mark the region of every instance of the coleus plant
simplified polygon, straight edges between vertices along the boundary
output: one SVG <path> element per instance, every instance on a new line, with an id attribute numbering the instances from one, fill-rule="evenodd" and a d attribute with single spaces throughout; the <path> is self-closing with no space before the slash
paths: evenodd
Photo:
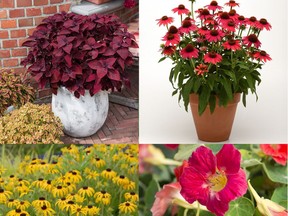
<path id="1" fill-rule="evenodd" d="M 38 25 L 36 29 L 33 33 L 22 45 L 30 48 L 28 55 L 21 63 L 25 66 L 29 65 L 28 72 L 34 77 L 40 88 L 44 88 L 48 84 L 51 88 L 53 93 L 57 95 L 57 89 L 62 86 L 66 87 L 70 91 L 78 98 L 85 94 L 85 90 L 89 91 L 91 96 L 102 90 L 116 90 L 120 91 L 123 85 L 129 86 L 130 82 L 125 68 L 133 63 L 132 53 L 129 50 L 130 47 L 138 47 L 134 36 L 127 31 L 127 26 L 121 22 L 117 16 L 113 15 L 101 15 L 95 14 L 87 16 L 62 12 L 44 19 L 42 23 Z"/>
<path id="2" fill-rule="evenodd" d="M 265 18 L 258 19 L 253 16 L 249 17 L 245 17 L 237 12 L 235 8 L 239 7 L 239 3 L 231 0 L 225 4 L 228 10 L 224 10 L 224 7 L 220 6 L 217 1 L 212 1 L 207 5 L 194 11 L 193 6 L 196 0 L 190 0 L 192 10 L 188 9 L 182 4 L 172 10 L 180 18 L 180 26 L 176 27 L 174 21 L 174 17 L 167 16 L 157 19 L 158 25 L 166 27 L 166 33 L 162 39 L 163 43 L 161 45 L 163 58 L 159 59 L 162 61 L 167 58 L 172 60 L 173 66 L 170 72 L 169 79 L 175 89 L 173 95 L 179 93 L 179 101 L 183 99 L 186 111 L 189 103 L 189 95 L 192 93 L 199 95 L 199 104 L 198 109 L 200 116 L 209 104 L 211 114 L 214 110 L 218 99 L 218 106 L 225 106 L 232 100 L 235 93 L 242 93 L 242 102 L 246 107 L 246 96 L 250 91 L 256 94 L 256 86 L 261 82 L 259 70 L 265 62 L 271 60 L 270 55 L 261 49 L 261 44 L 259 37 L 260 32 L 264 30 L 270 30 L 271 26 Z"/>

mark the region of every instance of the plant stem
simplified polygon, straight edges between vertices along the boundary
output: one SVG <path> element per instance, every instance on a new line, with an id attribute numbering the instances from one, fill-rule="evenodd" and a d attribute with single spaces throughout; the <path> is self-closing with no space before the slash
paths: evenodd
<path id="1" fill-rule="evenodd" d="M 189 210 L 189 209 L 186 208 L 184 211 L 184 212 L 183 216 L 187 216 L 187 214 Z"/>
<path id="2" fill-rule="evenodd" d="M 197 206 L 198 204 L 196 216 L 200 216 L 200 205 L 198 201 Z"/>
<path id="3" fill-rule="evenodd" d="M 193 3 L 195 2 L 191 1 L 191 15 L 193 20 L 194 18 L 194 14 Z"/>

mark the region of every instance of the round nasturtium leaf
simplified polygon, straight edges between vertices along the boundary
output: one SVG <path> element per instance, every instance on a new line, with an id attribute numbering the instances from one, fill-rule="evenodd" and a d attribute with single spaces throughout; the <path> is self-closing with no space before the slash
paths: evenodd
<path id="1" fill-rule="evenodd" d="M 249 199 L 241 197 L 242 198 L 237 199 L 233 201 L 229 204 L 229 209 L 225 216 L 253 216 L 255 209 L 252 202 Z"/>

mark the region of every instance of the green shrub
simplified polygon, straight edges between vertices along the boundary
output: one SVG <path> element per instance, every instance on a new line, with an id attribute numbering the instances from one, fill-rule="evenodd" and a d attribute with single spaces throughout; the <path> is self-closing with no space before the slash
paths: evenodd
<path id="1" fill-rule="evenodd" d="M 0 144 L 52 144 L 50 143 L 59 144 L 63 144 L 60 138 L 63 133 L 62 130 L 62 125 L 60 119 L 57 117 L 55 117 L 49 105 L 38 105 L 30 103 L 26 103 L 25 105 L 0 118 Z"/>

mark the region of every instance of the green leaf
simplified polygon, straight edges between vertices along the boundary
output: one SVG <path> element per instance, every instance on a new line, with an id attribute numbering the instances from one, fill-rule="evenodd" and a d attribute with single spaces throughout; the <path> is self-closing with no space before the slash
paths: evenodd
<path id="1" fill-rule="evenodd" d="M 166 59 L 166 57 L 162 57 L 158 62 L 159 63 Z"/>
<path id="2" fill-rule="evenodd" d="M 211 92 L 209 88 L 206 87 L 208 86 L 203 86 L 203 89 L 199 96 L 199 99 L 198 112 L 200 116 L 205 110 L 208 104 Z"/>
<path id="3" fill-rule="evenodd" d="M 200 145 L 198 144 L 189 144 L 185 145 L 179 145 L 178 152 L 175 154 L 174 159 L 177 160 L 186 160 L 191 156 L 192 152 L 196 150 Z"/>
<path id="4" fill-rule="evenodd" d="M 259 156 L 255 154 L 250 151 L 243 149 L 238 150 L 240 151 L 242 157 L 241 166 L 242 167 L 244 168 L 253 166 L 260 165 L 261 163 Z"/>
<path id="5" fill-rule="evenodd" d="M 154 201 L 155 194 L 158 192 L 160 188 L 158 182 L 153 178 L 149 184 L 146 191 L 144 199 L 145 203 L 145 207 L 148 209 L 151 209 L 152 206 Z"/>
<path id="6" fill-rule="evenodd" d="M 252 93 L 255 92 L 255 81 L 251 75 L 247 73 L 245 75 L 248 85 L 252 92 Z"/>
<path id="7" fill-rule="evenodd" d="M 274 166 L 267 162 L 263 163 L 262 163 L 264 171 L 265 171 L 268 177 L 271 181 L 280 183 L 287 184 L 288 177 L 287 176 L 287 164 L 286 166 L 274 165 Z"/>
<path id="8" fill-rule="evenodd" d="M 223 146 L 223 144 L 205 144 L 205 146 L 211 149 L 214 154 L 218 153 Z"/>
<path id="9" fill-rule="evenodd" d="M 191 77 L 185 84 L 183 88 L 182 94 L 184 99 L 187 99 L 183 101 L 185 102 L 184 103 L 185 107 L 187 107 L 189 103 L 189 96 L 191 92 L 193 85 L 193 80 Z"/>
<path id="10" fill-rule="evenodd" d="M 236 200 L 235 200 L 230 203 L 228 212 L 224 215 L 227 216 L 253 216 L 255 209 L 252 202 L 249 199 L 241 197 Z"/>
<path id="11" fill-rule="evenodd" d="M 210 112 L 213 113 L 215 109 L 216 105 L 216 96 L 215 95 L 211 95 L 209 101 Z"/>
<path id="12" fill-rule="evenodd" d="M 198 78 L 196 78 L 196 79 L 193 86 L 193 92 L 196 93 L 197 93 L 201 85 L 201 80 Z"/>
<path id="13" fill-rule="evenodd" d="M 229 100 L 232 100 L 233 99 L 233 95 L 230 81 L 226 80 L 228 79 L 223 78 L 223 82 L 224 88 L 228 97 Z"/>
<path id="14" fill-rule="evenodd" d="M 287 208 L 288 204 L 287 195 L 287 186 L 285 187 L 280 187 L 275 189 L 273 195 L 272 194 L 271 200 L 279 204 L 285 208 Z"/>

